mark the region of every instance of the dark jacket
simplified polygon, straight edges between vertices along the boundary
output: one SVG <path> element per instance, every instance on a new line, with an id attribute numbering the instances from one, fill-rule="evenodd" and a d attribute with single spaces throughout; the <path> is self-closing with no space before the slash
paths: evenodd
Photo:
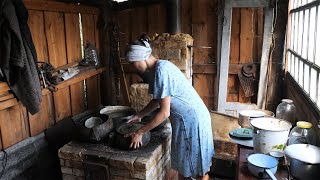
<path id="1" fill-rule="evenodd" d="M 16 96 L 22 103 L 32 115 L 40 110 L 41 99 L 42 97 L 41 88 L 36 66 L 35 61 L 31 52 L 25 39 L 23 39 L 20 30 L 19 22 L 17 17 L 15 8 L 11 0 L 0 0 L 0 45 L 0 67 L 10 88 Z"/>

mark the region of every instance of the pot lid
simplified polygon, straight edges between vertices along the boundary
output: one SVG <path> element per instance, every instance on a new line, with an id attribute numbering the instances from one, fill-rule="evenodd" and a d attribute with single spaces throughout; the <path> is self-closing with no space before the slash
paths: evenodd
<path id="1" fill-rule="evenodd" d="M 320 162 L 320 148 L 316 146 L 308 144 L 294 144 L 287 146 L 284 151 L 286 155 L 292 158 L 302 161 L 306 163 L 315 164 L 319 164 Z"/>
<path id="2" fill-rule="evenodd" d="M 253 154 L 249 156 L 247 160 L 248 160 L 248 162 L 255 166 L 263 168 L 272 168 L 277 166 L 278 164 L 278 160 L 275 158 L 269 155 L 263 154 L 262 154 L 256 153 L 258 154 Z"/>
<path id="3" fill-rule="evenodd" d="M 262 111 L 258 110 L 243 110 L 238 113 L 241 114 L 243 116 L 251 117 L 252 118 L 263 117 L 267 114 Z"/>
<path id="4" fill-rule="evenodd" d="M 312 124 L 309 122 L 303 121 L 299 121 L 296 123 L 298 127 L 303 128 L 312 128 Z"/>
<path id="5" fill-rule="evenodd" d="M 290 130 L 291 126 L 292 127 L 291 123 L 290 123 L 287 121 L 280 119 L 273 118 L 269 117 L 263 117 L 259 118 L 256 118 L 251 120 L 250 123 L 254 128 L 263 129 L 261 130 L 278 131 L 283 131 Z"/>
<path id="6" fill-rule="evenodd" d="M 235 129 L 229 132 L 230 135 L 235 137 L 240 138 L 251 139 L 253 136 L 252 132 L 254 131 L 250 128 L 237 128 L 239 129 Z"/>

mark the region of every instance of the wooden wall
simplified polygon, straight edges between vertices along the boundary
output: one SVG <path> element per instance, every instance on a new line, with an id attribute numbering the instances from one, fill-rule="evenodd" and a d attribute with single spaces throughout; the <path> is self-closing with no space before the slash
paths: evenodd
<path id="1" fill-rule="evenodd" d="M 193 85 L 209 109 L 215 109 L 215 103 L 217 99 L 215 90 L 216 82 L 217 43 L 218 29 L 218 15 L 223 10 L 219 8 L 218 0 L 180 0 L 181 4 L 180 8 L 181 32 L 189 34 L 194 38 L 193 59 Z M 263 29 L 263 9 L 257 9 L 243 8 L 233 10 L 230 62 L 228 86 L 228 95 L 227 100 L 233 102 L 256 102 L 255 97 L 251 98 L 245 97 L 237 75 L 244 63 L 260 63 Z M 140 7 L 119 11 L 116 16 L 121 34 L 121 52 L 122 58 L 124 58 L 124 53 L 125 45 L 139 36 L 142 32 L 146 32 L 150 37 L 155 33 L 161 34 L 166 32 L 166 7 L 164 3 L 160 3 L 144 7 Z M 126 76 L 129 85 L 141 81 L 138 76 L 127 71 Z"/>
<path id="2" fill-rule="evenodd" d="M 9 88 L 5 82 L 0 82 L 0 121 L 1 139 L 0 148 L 6 148 L 18 142 L 31 136 L 35 136 L 64 118 L 69 116 L 76 115 L 85 110 L 98 106 L 100 103 L 100 73 L 104 72 L 105 68 L 103 67 L 96 70 L 95 69 L 84 73 L 76 77 L 63 82 L 57 86 L 58 91 L 52 93 L 47 89 L 42 90 L 43 98 L 42 96 L 41 111 L 34 115 L 27 112 L 25 107 L 19 102 L 14 97 L 9 91 Z M 81 60 L 81 45 L 79 19 L 79 12 L 81 15 L 83 34 L 83 42 L 91 41 L 97 47 L 99 52 L 100 42 L 100 31 L 97 27 L 97 22 L 100 11 L 96 8 L 49 1 L 31 0 L 24 1 L 29 13 L 29 19 L 28 23 L 31 31 L 39 62 L 48 62 L 56 68 L 77 61 Z M 86 88 L 83 87 L 86 83 Z"/>

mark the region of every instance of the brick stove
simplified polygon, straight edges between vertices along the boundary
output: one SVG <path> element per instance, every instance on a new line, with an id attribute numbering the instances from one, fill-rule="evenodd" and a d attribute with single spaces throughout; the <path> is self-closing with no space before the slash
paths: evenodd
<path id="1" fill-rule="evenodd" d="M 133 180 L 145 179 L 146 180 L 165 179 L 170 168 L 170 154 L 171 132 L 171 128 L 169 122 L 167 122 L 163 129 L 151 132 L 151 139 L 147 146 L 140 149 L 124 151 L 107 145 L 103 143 L 99 144 L 95 144 L 72 141 L 60 148 L 58 154 L 60 159 L 61 171 L 62 171 L 64 180 L 80 180 L 84 179 L 97 180 Z"/>

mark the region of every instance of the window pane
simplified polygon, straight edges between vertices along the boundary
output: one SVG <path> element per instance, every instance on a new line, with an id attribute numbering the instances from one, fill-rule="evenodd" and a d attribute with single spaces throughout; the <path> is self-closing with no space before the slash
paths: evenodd
<path id="1" fill-rule="evenodd" d="M 317 77 L 317 72 L 313 67 L 311 70 L 311 74 L 310 83 L 311 81 L 310 88 L 310 96 L 313 101 L 316 102 L 316 94 L 317 88 L 316 90 L 317 85 L 316 87 Z"/>
<path id="2" fill-rule="evenodd" d="M 293 49 L 296 53 L 298 50 L 297 51 L 298 40 L 298 26 L 299 18 L 298 14 L 299 15 L 298 13 L 294 13 L 295 18 L 294 27 L 294 41 L 293 48 L 295 49 Z"/>
<path id="3" fill-rule="evenodd" d="M 297 57 L 295 57 L 295 68 L 294 75 L 295 73 L 295 78 L 298 82 L 298 75 L 299 65 L 299 61 Z"/>
<path id="4" fill-rule="evenodd" d="M 287 54 L 288 52 L 287 56 L 288 58 L 287 62 L 288 64 L 287 65 L 289 73 L 290 71 L 291 73 L 291 66 L 292 62 L 291 64 L 292 57 L 290 56 L 292 56 L 290 52 L 288 50 Z"/>
<path id="5" fill-rule="evenodd" d="M 313 7 L 310 11 L 310 23 L 309 34 L 308 51 L 308 60 L 312 62 L 314 62 L 314 53 L 315 37 L 315 32 L 316 16 L 316 7 Z"/>
<path id="6" fill-rule="evenodd" d="M 296 52 L 301 55 L 302 51 L 302 39 L 303 29 L 303 25 L 304 13 L 302 12 L 297 13 L 299 14 L 298 27 L 298 39 L 297 50 Z"/>
<path id="7" fill-rule="evenodd" d="M 310 90 L 309 84 L 310 86 L 309 82 L 310 83 L 309 81 L 310 77 L 310 68 L 306 63 L 304 66 L 304 71 L 302 71 L 301 70 L 301 74 L 303 72 L 303 76 L 304 78 L 303 83 L 303 87 L 305 91 L 309 94 L 310 94 L 309 88 Z"/>
<path id="8" fill-rule="evenodd" d="M 306 4 L 307 4 L 307 0 L 302 0 L 301 6 L 302 6 Z"/>
<path id="9" fill-rule="evenodd" d="M 304 86 L 303 82 L 304 78 L 303 79 L 304 72 L 303 74 L 304 70 L 304 63 L 300 60 L 299 61 L 298 77 L 298 81 L 302 88 L 303 86 L 304 88 L 303 84 Z"/>
<path id="10" fill-rule="evenodd" d="M 301 0 L 296 0 L 296 8 L 300 7 L 301 5 Z"/>
<path id="11" fill-rule="evenodd" d="M 318 5 L 317 16 L 317 24 L 316 22 L 317 26 L 316 41 L 317 42 L 316 45 L 315 50 L 316 48 L 315 63 L 316 64 L 319 66 L 320 66 L 320 42 L 319 44 L 320 40 L 320 24 L 319 11 L 319 7 Z"/>
<path id="12" fill-rule="evenodd" d="M 318 75 L 317 73 L 318 77 L 317 80 L 318 78 L 317 83 L 317 93 L 318 91 L 317 95 L 317 99 L 316 103 L 319 108 L 320 106 L 320 83 L 319 72 Z"/>
<path id="13" fill-rule="evenodd" d="M 303 58 L 307 59 L 307 54 L 308 42 L 309 38 L 308 40 L 309 24 L 309 10 L 305 10 L 303 22 L 303 29 L 301 35 L 302 33 L 302 54 L 301 54 Z"/>
<path id="14" fill-rule="evenodd" d="M 295 21 L 294 20 L 295 14 L 290 14 L 290 20 L 291 18 L 290 25 L 290 41 L 289 48 L 293 50 L 294 38 L 294 32 L 295 34 L 294 29 L 294 25 Z"/>

